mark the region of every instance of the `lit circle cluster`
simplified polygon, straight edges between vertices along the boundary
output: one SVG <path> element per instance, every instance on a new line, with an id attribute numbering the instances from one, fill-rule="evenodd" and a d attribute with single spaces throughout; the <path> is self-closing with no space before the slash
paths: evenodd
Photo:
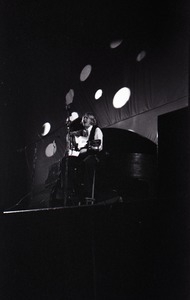
<path id="1" fill-rule="evenodd" d="M 114 108 L 117 109 L 122 108 L 129 100 L 131 95 L 131 91 L 128 87 L 124 86 L 117 91 L 114 96 L 113 99 L 112 103 Z M 87 80 L 92 72 L 92 66 L 91 64 L 87 64 L 82 70 L 80 74 L 80 81 L 83 82 Z M 51 157 L 52 156 L 56 153 L 57 149 L 57 147 L 55 141 L 51 142 L 46 148 L 45 153 L 47 157 Z M 66 95 L 65 100 L 66 98 L 66 105 L 68 106 L 73 102 L 74 96 L 74 90 L 70 89 Z M 113 41 L 110 43 L 110 48 L 113 49 L 117 48 L 122 44 L 123 40 L 122 39 L 118 39 Z M 51 126 L 49 122 L 45 122 L 43 126 L 43 131 L 41 135 L 44 136 L 48 134 L 51 128 Z M 144 50 L 137 55 L 136 60 L 137 62 L 141 62 L 146 56 L 146 51 Z M 103 94 L 103 90 L 99 88 L 95 93 L 94 96 L 95 100 L 97 100 L 101 98 Z M 70 122 L 71 122 L 78 118 L 79 117 L 77 112 L 72 112 L 71 116 L 66 120 Z"/>

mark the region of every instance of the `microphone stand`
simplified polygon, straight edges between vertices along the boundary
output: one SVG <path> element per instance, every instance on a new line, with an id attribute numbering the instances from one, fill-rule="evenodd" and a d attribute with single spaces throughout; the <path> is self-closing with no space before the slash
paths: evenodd
<path id="1" fill-rule="evenodd" d="M 30 169 L 27 154 L 26 152 L 29 147 L 34 145 L 34 150 L 32 162 L 31 182 L 31 190 L 27 193 L 14 205 L 6 209 L 6 211 L 15 208 L 20 204 L 28 197 L 30 197 L 30 200 L 33 200 L 34 188 L 34 183 L 35 173 L 37 157 L 37 145 L 42 139 L 43 138 L 39 138 L 39 139 L 23 147 L 24 148 L 17 149 L 17 152 L 20 153 L 24 152 L 26 159 L 27 165 L 30 172 Z"/>
<path id="2" fill-rule="evenodd" d="M 31 187 L 31 200 L 33 200 L 34 192 L 34 184 L 35 172 L 36 168 L 37 156 L 37 143 L 35 143 L 34 150 L 32 165 L 32 176 L 31 180 L 32 178 Z"/>
<path id="3" fill-rule="evenodd" d="M 70 115 L 70 105 L 67 105 L 66 103 L 67 119 L 66 124 L 67 128 L 66 139 L 66 145 L 65 158 L 65 162 L 64 185 L 64 206 L 68 205 L 67 204 L 68 196 L 68 181 L 69 163 L 69 154 L 70 132 L 70 119 L 69 121 Z M 68 138 L 68 143 L 67 141 Z"/>
<path id="4" fill-rule="evenodd" d="M 8 210 L 12 209 L 16 207 L 20 204 L 29 196 L 31 201 L 32 200 L 34 195 L 34 182 L 36 166 L 37 158 L 38 147 L 37 147 L 39 142 L 43 141 L 47 137 L 42 137 L 38 135 L 39 138 L 26 145 L 23 147 L 16 150 L 19 154 L 20 153 L 24 152 L 28 168 L 28 169 L 31 173 L 31 190 L 20 199 L 19 200 L 16 204 L 8 208 Z M 65 151 L 66 161 L 65 178 L 65 182 L 64 187 L 65 185 L 64 194 L 64 205 L 66 205 L 67 201 L 68 178 L 68 158 L 69 150 L 67 146 L 66 148 L 66 153 Z M 26 152 L 29 147 L 32 147 L 30 146 L 34 146 L 34 150 L 32 162 L 32 168 L 30 168 L 28 157 Z M 68 121 L 66 122 L 67 130 L 67 134 L 70 135 L 70 123 L 69 119 L 70 115 L 70 110 L 69 112 L 70 106 L 66 104 L 67 115 Z M 51 132 L 48 136 L 55 134 L 59 129 L 63 127 L 62 123 L 61 125 Z M 65 127 L 65 122 L 64 125 Z"/>

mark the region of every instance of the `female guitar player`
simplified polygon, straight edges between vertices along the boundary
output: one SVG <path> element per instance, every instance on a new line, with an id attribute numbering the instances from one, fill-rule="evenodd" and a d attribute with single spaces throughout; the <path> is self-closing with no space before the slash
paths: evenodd
<path id="1" fill-rule="evenodd" d="M 70 194 L 74 191 L 76 197 L 76 193 L 80 203 L 86 203 L 88 199 L 94 198 L 94 175 L 95 169 L 101 153 L 103 149 L 103 133 L 101 129 L 97 126 L 95 117 L 92 113 L 88 112 L 84 114 L 80 123 L 80 129 L 74 131 L 70 130 L 69 134 L 66 136 L 67 148 L 67 152 L 69 157 L 68 164 L 68 182 L 67 186 L 68 190 L 68 194 Z M 65 161 L 63 158 L 61 170 L 63 182 L 65 180 L 64 176 L 65 172 Z M 64 184 L 61 185 L 64 186 Z"/>

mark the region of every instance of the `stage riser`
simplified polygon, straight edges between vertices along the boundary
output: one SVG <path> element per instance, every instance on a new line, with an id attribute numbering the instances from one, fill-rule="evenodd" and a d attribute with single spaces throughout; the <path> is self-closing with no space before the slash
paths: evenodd
<path id="1" fill-rule="evenodd" d="M 186 197 L 189 193 L 189 172 L 190 162 L 189 158 L 190 148 L 189 139 L 190 141 L 189 122 L 189 107 L 178 110 L 162 115 L 158 117 L 158 157 L 159 179 L 159 192 L 160 196 L 179 197 Z"/>
<path id="2" fill-rule="evenodd" d="M 177 281 L 184 275 L 178 264 L 185 258 L 186 253 L 178 251 L 178 241 L 183 246 L 183 239 L 180 228 L 184 218 L 179 218 L 183 213 L 178 211 L 178 218 L 173 221 L 174 207 L 170 216 L 170 205 L 164 207 L 152 200 L 134 204 L 119 203 L 96 207 L 85 207 L 52 209 L 41 211 L 35 211 L 4 214 L 0 215 L 0 232 L 1 244 L 0 248 L 1 266 L 1 300 L 14 299 L 31 299 L 80 299 L 84 300 L 95 299 L 127 299 L 125 297 L 134 297 L 128 299 L 171 299 L 170 296 L 175 296 L 173 292 L 173 285 L 179 284 L 177 296 L 184 290 L 183 284 Z"/>

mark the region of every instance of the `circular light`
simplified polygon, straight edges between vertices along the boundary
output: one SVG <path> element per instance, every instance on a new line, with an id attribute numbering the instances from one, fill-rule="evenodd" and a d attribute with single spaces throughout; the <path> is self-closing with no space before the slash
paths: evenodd
<path id="1" fill-rule="evenodd" d="M 120 89 L 115 95 L 113 99 L 113 106 L 116 108 L 120 108 L 124 106 L 126 104 L 130 97 L 131 93 L 129 88 L 125 87 L 124 87 Z"/>
<path id="2" fill-rule="evenodd" d="M 80 81 L 85 81 L 89 76 L 92 70 L 92 66 L 90 65 L 86 65 L 82 70 L 80 74 Z"/>
<path id="3" fill-rule="evenodd" d="M 72 112 L 70 116 L 66 119 L 66 122 L 72 122 L 78 118 L 79 116 L 77 112 Z"/>
<path id="4" fill-rule="evenodd" d="M 120 40 L 116 40 L 111 42 L 110 44 L 110 48 L 114 49 L 115 48 L 116 48 L 121 44 L 123 40 L 121 38 Z"/>
<path id="5" fill-rule="evenodd" d="M 57 149 L 57 147 L 55 141 L 54 141 L 48 145 L 45 150 L 45 154 L 47 157 L 51 157 L 56 153 Z"/>
<path id="6" fill-rule="evenodd" d="M 140 52 L 137 56 L 136 60 L 139 62 L 143 59 L 144 59 L 144 58 L 146 55 L 146 50 L 145 52 L 144 50 Z"/>
<path id="7" fill-rule="evenodd" d="M 76 112 L 72 112 L 70 117 L 70 121 L 73 121 L 79 117 L 78 113 Z"/>
<path id="8" fill-rule="evenodd" d="M 100 89 L 96 91 L 95 96 L 96 101 L 97 100 L 101 97 L 103 93 L 101 89 Z"/>
<path id="9" fill-rule="evenodd" d="M 48 134 L 51 128 L 51 126 L 49 122 L 45 122 L 47 123 L 44 123 L 42 127 L 43 129 L 43 131 L 41 135 L 44 136 Z"/>
<path id="10" fill-rule="evenodd" d="M 66 95 L 66 105 L 68 105 L 72 103 L 73 102 L 74 94 L 74 90 L 72 89 L 70 89 L 68 93 Z"/>

